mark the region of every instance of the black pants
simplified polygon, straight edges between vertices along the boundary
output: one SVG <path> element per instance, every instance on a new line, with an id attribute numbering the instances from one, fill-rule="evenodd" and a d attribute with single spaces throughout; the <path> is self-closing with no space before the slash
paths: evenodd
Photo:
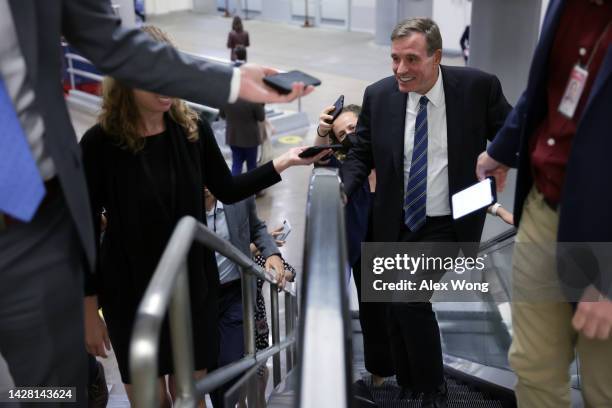
<path id="1" fill-rule="evenodd" d="M 244 343 L 242 296 L 241 282 L 239 279 L 232 282 L 225 287 L 221 287 L 219 295 L 219 337 L 220 345 L 218 361 L 218 367 L 220 368 L 239 360 L 243 357 L 245 352 Z M 211 399 L 214 408 L 221 408 L 225 406 L 225 393 L 239 380 L 241 376 L 237 376 L 214 391 L 211 395 Z"/>
<path id="2" fill-rule="evenodd" d="M 437 320 L 430 301 L 424 302 L 394 302 L 389 304 L 388 313 L 389 330 L 392 344 L 393 357 L 395 364 L 398 384 L 411 390 L 424 392 L 435 390 L 443 381 L 443 367 L 440 334 Z M 457 242 L 452 226 L 451 216 L 443 217 L 428 217 L 424 226 L 415 233 L 406 228 L 402 229 L 400 237 L 400 242 Z M 446 247 L 439 253 L 433 253 L 429 256 L 457 256 L 458 248 L 450 248 Z M 442 278 L 443 272 L 426 277 L 437 281 Z M 427 300 L 431 297 L 432 293 L 428 293 Z"/>
<path id="3" fill-rule="evenodd" d="M 389 377 L 395 375 L 395 369 L 391 347 L 391 340 L 388 328 L 387 319 L 387 314 L 388 304 L 379 302 L 362 302 L 361 291 L 361 257 L 352 267 L 354 279 L 356 285 L 359 303 L 359 316 L 362 329 L 364 353 L 365 367 L 368 372 L 381 377 Z"/>

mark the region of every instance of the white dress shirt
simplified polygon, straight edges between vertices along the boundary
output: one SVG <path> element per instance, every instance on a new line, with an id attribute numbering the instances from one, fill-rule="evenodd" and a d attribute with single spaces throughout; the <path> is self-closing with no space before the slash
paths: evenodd
<path id="1" fill-rule="evenodd" d="M 9 96 L 12 102 L 40 173 L 43 180 L 50 180 L 56 173 L 54 164 L 51 157 L 45 152 L 43 136 L 45 130 L 44 123 L 40 114 L 34 107 L 35 94 L 27 79 L 25 60 L 21 52 L 10 8 L 7 0 L 0 0 L 0 57 L 0 74 L 3 79 Z"/>
<path id="2" fill-rule="evenodd" d="M 445 99 L 441 68 L 436 83 L 425 95 L 429 100 L 427 107 L 428 146 L 427 151 L 427 183 L 426 216 L 442 216 L 451 214 L 449 199 L 447 129 Z M 415 92 L 409 92 L 408 97 L 405 124 L 404 145 L 404 194 L 408 182 L 414 144 L 415 124 L 421 95 Z"/>

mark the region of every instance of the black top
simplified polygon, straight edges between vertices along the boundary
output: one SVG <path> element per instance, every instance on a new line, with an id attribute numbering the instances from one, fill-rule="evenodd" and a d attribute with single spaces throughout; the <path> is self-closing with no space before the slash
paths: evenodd
<path id="1" fill-rule="evenodd" d="M 99 250 L 96 273 L 86 278 L 86 294 L 97 294 L 111 332 L 111 340 L 118 355 L 122 377 L 125 382 L 127 375 L 127 350 L 118 350 L 111 326 L 121 320 L 121 327 L 131 328 L 137 307 L 178 220 L 187 214 L 201 220 L 203 212 L 203 186 L 207 185 L 210 191 L 223 202 L 232 203 L 248 197 L 280 180 L 271 162 L 248 173 L 233 177 L 221 153 L 208 123 L 200 121 L 198 142 L 190 142 L 181 127 L 166 117 L 166 133 L 147 138 L 144 149 L 136 153 L 120 148 L 114 138 L 97 125 L 88 130 L 81 141 L 83 160 L 89 191 L 94 225 L 99 236 L 101 208 L 107 209 L 108 223 L 103 242 Z M 219 282 L 214 253 L 195 244 L 188 256 L 189 280 L 195 345 L 198 338 L 216 337 L 216 333 L 208 333 L 201 322 L 216 319 L 212 298 L 217 299 Z M 129 330 L 121 330 L 120 338 L 129 345 Z M 121 356 L 125 351 L 125 360 L 122 365 Z"/>
<path id="2" fill-rule="evenodd" d="M 166 131 L 159 134 L 149 136 L 145 138 L 145 144 L 142 155 L 146 163 L 142 166 L 147 166 L 150 171 L 152 178 L 156 181 L 156 185 L 163 205 L 167 210 L 168 213 L 172 212 L 173 207 L 172 198 L 172 191 L 171 184 L 175 183 L 171 179 L 171 168 L 170 157 L 168 153 L 169 145 L 168 138 L 169 140 L 168 132 Z"/>

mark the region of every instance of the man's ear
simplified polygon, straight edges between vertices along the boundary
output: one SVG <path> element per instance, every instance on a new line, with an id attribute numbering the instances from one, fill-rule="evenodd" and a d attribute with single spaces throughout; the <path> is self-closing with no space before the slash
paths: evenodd
<path id="1" fill-rule="evenodd" d="M 443 50 L 439 49 L 435 51 L 434 52 L 433 56 L 434 58 L 434 62 L 436 65 L 440 65 L 441 63 L 442 55 L 442 51 Z"/>

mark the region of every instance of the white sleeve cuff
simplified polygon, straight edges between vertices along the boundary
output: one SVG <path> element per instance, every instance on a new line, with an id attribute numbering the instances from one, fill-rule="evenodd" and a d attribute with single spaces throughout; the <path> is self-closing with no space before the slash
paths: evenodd
<path id="1" fill-rule="evenodd" d="M 228 102 L 229 104 L 236 102 L 238 98 L 240 89 L 241 73 L 240 69 L 236 67 L 237 68 L 233 68 L 233 72 L 231 81 L 230 86 L 230 90 Z"/>

